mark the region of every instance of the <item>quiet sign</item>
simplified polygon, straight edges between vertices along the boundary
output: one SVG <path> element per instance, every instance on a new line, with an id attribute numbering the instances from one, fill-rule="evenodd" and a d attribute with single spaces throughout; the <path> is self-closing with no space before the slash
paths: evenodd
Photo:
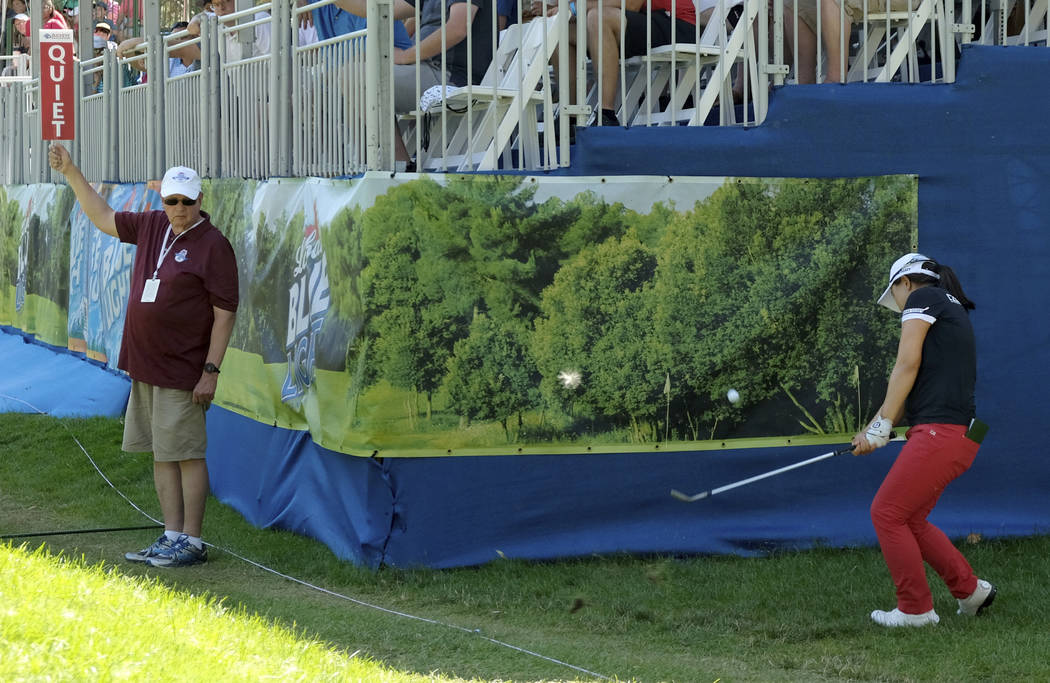
<path id="1" fill-rule="evenodd" d="M 72 140 L 74 136 L 74 98 L 73 53 L 74 39 L 72 30 L 64 29 L 42 29 L 40 34 L 41 69 L 40 78 L 40 104 L 42 135 L 43 140 Z"/>

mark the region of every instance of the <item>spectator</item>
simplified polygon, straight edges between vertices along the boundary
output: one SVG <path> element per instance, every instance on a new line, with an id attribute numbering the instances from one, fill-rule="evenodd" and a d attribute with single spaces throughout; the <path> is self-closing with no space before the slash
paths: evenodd
<path id="1" fill-rule="evenodd" d="M 366 19 L 334 5 L 327 5 L 322 7 L 312 10 L 313 21 L 316 28 L 318 40 L 324 40 L 338 36 L 366 29 Z M 394 47 L 405 51 L 412 46 L 413 42 L 402 21 L 394 21 Z"/>
<path id="2" fill-rule="evenodd" d="M 43 28 L 48 29 L 68 29 L 69 27 L 63 14 L 56 10 L 55 6 L 52 0 L 44 0 L 42 7 L 42 15 L 44 19 Z"/>
<path id="3" fill-rule="evenodd" d="M 31 43 L 29 39 L 29 25 L 30 19 L 28 15 L 21 13 L 13 16 L 13 25 L 15 34 L 15 38 L 19 40 L 19 45 L 25 49 L 28 54 Z"/>
<path id="4" fill-rule="evenodd" d="M 168 52 L 168 78 L 200 70 L 200 52 L 198 43 L 186 44 L 193 38 L 187 35 L 178 40 L 170 43 L 171 48 Z M 136 37 L 121 42 L 117 48 L 117 57 L 126 58 L 140 52 L 145 39 Z M 147 69 L 144 56 L 127 63 L 133 68 L 145 74 Z M 185 30 L 188 26 L 188 22 L 180 21 L 172 25 L 168 34 L 174 34 Z"/>
<path id="5" fill-rule="evenodd" d="M 205 10 L 192 18 L 188 25 L 187 30 L 195 37 L 200 36 L 200 20 L 202 16 L 222 17 L 234 13 L 236 9 L 236 0 L 217 0 L 205 5 Z M 250 56 L 262 56 L 270 53 L 271 29 L 269 22 L 254 26 L 254 37 Z M 243 56 L 243 50 L 239 32 L 231 32 L 226 34 L 225 53 L 224 58 L 228 61 L 237 61 L 248 56 Z M 253 21 L 270 17 L 269 13 L 261 10 L 253 14 Z"/>
<path id="6" fill-rule="evenodd" d="M 315 43 L 319 40 L 316 26 L 313 19 L 313 11 L 306 11 L 299 15 L 298 24 L 298 40 L 297 45 L 302 46 L 309 45 Z M 302 7 L 308 4 L 308 0 L 297 0 L 297 6 Z"/>
<path id="7" fill-rule="evenodd" d="M 0 71 L 0 77 L 16 77 L 29 75 L 29 70 L 28 49 L 22 46 L 15 46 L 12 50 L 13 59 L 5 62 L 6 66 Z"/>
<path id="8" fill-rule="evenodd" d="M 417 109 L 419 93 L 441 83 L 445 78 L 450 85 L 461 86 L 480 83 L 493 58 L 492 27 L 494 20 L 494 3 L 489 0 L 420 0 L 420 17 L 416 44 L 410 48 L 394 50 L 394 72 L 395 114 L 404 114 Z M 393 0 L 393 18 L 404 20 L 415 16 L 415 1 Z M 366 0 L 335 0 L 339 7 L 359 16 L 366 16 Z M 395 156 L 398 161 L 411 162 L 402 138 L 399 134 L 395 139 L 396 149 Z M 471 34 L 471 73 L 467 72 L 468 56 L 466 37 Z M 441 35 L 442 15 L 445 14 L 445 36 Z M 446 49 L 443 66 L 441 50 L 443 38 Z M 418 75 L 420 92 L 415 92 Z M 442 74 L 442 65 L 447 71 Z M 419 58 L 418 73 L 416 63 Z"/>
<path id="9" fill-rule="evenodd" d="M 111 50 L 115 50 L 117 45 L 112 36 L 112 29 L 109 23 L 105 21 L 101 21 L 96 23 L 93 36 L 94 40 L 94 46 L 97 50 L 98 46 L 99 38 L 103 43 L 102 47 Z"/>
<path id="10" fill-rule="evenodd" d="M 618 89 L 621 34 L 623 39 L 624 59 L 646 54 L 648 40 L 653 47 L 671 44 L 673 27 L 675 42 L 691 43 L 696 41 L 696 12 L 692 0 L 651 0 L 651 13 L 647 16 L 647 0 L 586 0 L 588 51 L 600 77 L 601 106 L 600 121 L 602 126 L 620 126 L 615 110 Z M 569 52 L 569 84 L 570 100 L 574 102 L 576 94 L 576 29 L 576 2 L 571 2 L 570 7 L 573 13 L 568 34 Z M 552 61 L 557 72 L 559 60 L 556 51 Z M 672 3 L 676 16 L 673 22 L 671 17 Z M 706 16 L 710 16 L 711 9 L 707 8 Z"/>
<path id="11" fill-rule="evenodd" d="M 846 73 L 841 69 L 843 60 L 848 62 L 852 24 L 862 22 L 864 14 L 864 0 L 846 0 L 843 9 L 836 0 L 821 0 L 819 4 L 821 51 L 826 54 L 828 66 L 824 82 L 844 82 Z M 798 63 L 795 67 L 797 83 L 812 83 L 816 82 L 817 15 L 818 9 L 817 0 L 799 0 L 797 9 L 799 21 L 798 28 Z M 890 0 L 889 4 L 892 11 L 908 11 L 910 0 Z M 794 34 L 789 21 L 784 28 L 785 38 Z M 794 13 L 789 10 L 790 3 L 785 3 L 785 15 L 789 17 Z M 886 6 L 880 1 L 876 6 L 881 10 Z M 840 13 L 844 13 L 845 21 L 840 21 Z M 792 54 L 795 50 L 789 49 L 787 54 Z M 847 50 L 843 56 L 843 46 Z M 916 1 L 911 7 L 918 6 Z"/>

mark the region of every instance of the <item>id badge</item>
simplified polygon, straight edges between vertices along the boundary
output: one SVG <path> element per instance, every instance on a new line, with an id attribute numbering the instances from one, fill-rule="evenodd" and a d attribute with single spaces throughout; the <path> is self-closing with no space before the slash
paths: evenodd
<path id="1" fill-rule="evenodd" d="M 144 303 L 151 303 L 155 302 L 159 288 L 160 280 L 156 278 L 146 280 L 140 301 Z"/>

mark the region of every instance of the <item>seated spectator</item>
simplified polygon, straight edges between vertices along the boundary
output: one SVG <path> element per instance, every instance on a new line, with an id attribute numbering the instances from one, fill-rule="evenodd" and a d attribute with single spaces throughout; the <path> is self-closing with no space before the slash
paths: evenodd
<path id="1" fill-rule="evenodd" d="M 863 22 L 864 0 L 846 0 L 842 12 L 838 0 L 820 0 L 820 11 L 821 52 L 827 59 L 825 82 L 844 82 L 846 74 L 841 67 L 845 60 L 848 71 L 848 61 L 852 24 Z M 797 83 L 814 83 L 816 79 L 817 15 L 817 0 L 798 0 L 798 63 L 795 67 Z M 895 11 L 908 11 L 910 0 L 890 0 L 890 10 Z M 784 31 L 786 42 L 790 43 L 794 31 L 789 20 L 785 25 Z M 885 7 L 885 1 L 869 4 L 869 11 L 882 11 Z M 789 17 L 794 13 L 790 10 L 791 2 L 785 2 L 785 15 Z M 787 54 L 792 56 L 795 49 L 788 47 Z M 911 7 L 916 8 L 919 2 L 912 0 Z M 840 21 L 840 13 L 844 13 L 845 22 Z M 847 50 L 844 59 L 842 47 Z"/>
<path id="2" fill-rule="evenodd" d="M 416 7 L 414 2 L 420 2 L 420 17 L 416 44 L 410 48 L 394 50 L 394 82 L 395 114 L 404 114 L 417 109 L 419 94 L 445 80 L 451 85 L 462 86 L 480 83 L 493 58 L 492 27 L 494 20 L 494 3 L 490 0 L 394 0 L 393 15 L 395 19 L 403 20 L 415 17 Z M 366 16 L 366 0 L 336 0 L 335 5 L 361 17 Z M 407 162 L 411 159 L 399 134 L 395 139 L 397 160 Z M 467 71 L 468 58 L 467 33 L 471 33 L 471 73 Z M 442 39 L 447 50 L 444 54 L 444 66 L 446 72 L 442 73 Z M 442 17 L 445 13 L 445 37 L 441 33 Z M 416 83 L 418 74 L 420 90 L 417 94 Z M 417 57 L 419 62 L 417 75 Z"/>
<path id="3" fill-rule="evenodd" d="M 200 52 L 198 44 L 186 44 L 193 38 L 184 35 L 180 40 L 171 43 L 171 48 L 168 52 L 168 78 L 200 70 Z M 117 49 L 117 57 L 126 58 L 142 52 L 141 45 L 145 42 L 143 38 L 130 38 L 120 43 Z M 146 58 L 142 56 L 127 63 L 141 73 L 146 73 Z M 188 22 L 180 21 L 172 25 L 168 34 L 172 34 L 182 31 L 188 27 Z"/>
<path id="4" fill-rule="evenodd" d="M 316 29 L 318 40 L 324 40 L 338 36 L 366 29 L 366 18 L 337 7 L 338 3 L 314 9 L 311 13 Z M 394 47 L 405 51 L 413 45 L 413 41 L 406 30 L 403 21 L 394 21 Z"/>
<path id="5" fill-rule="evenodd" d="M 697 19 L 693 0 L 651 0 L 651 12 L 647 17 L 647 0 L 586 0 L 588 52 L 600 76 L 601 106 L 600 121 L 602 126 L 620 126 L 616 113 L 616 97 L 618 92 L 621 34 L 623 34 L 624 59 L 646 54 L 648 40 L 653 47 L 671 44 L 673 24 L 675 42 L 688 43 L 696 41 L 696 27 Z M 576 3 L 569 3 L 574 15 L 571 20 L 568 34 L 569 52 L 569 84 L 570 99 L 574 102 L 576 94 L 576 9 Z M 558 71 L 558 56 L 556 51 L 552 61 Z M 672 1 L 676 17 L 673 22 L 671 17 Z M 710 17 L 711 7 L 704 13 Z"/>

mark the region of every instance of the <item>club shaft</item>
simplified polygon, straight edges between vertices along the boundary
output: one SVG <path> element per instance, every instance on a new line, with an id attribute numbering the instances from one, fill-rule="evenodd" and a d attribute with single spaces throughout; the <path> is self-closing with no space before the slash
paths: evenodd
<path id="1" fill-rule="evenodd" d="M 753 477 L 719 487 L 712 489 L 709 495 L 716 495 L 735 488 L 750 484 L 763 479 L 778 475 L 791 470 L 802 467 L 827 459 L 834 457 L 851 449 L 848 448 L 843 450 L 834 451 L 770 471 Z"/>

